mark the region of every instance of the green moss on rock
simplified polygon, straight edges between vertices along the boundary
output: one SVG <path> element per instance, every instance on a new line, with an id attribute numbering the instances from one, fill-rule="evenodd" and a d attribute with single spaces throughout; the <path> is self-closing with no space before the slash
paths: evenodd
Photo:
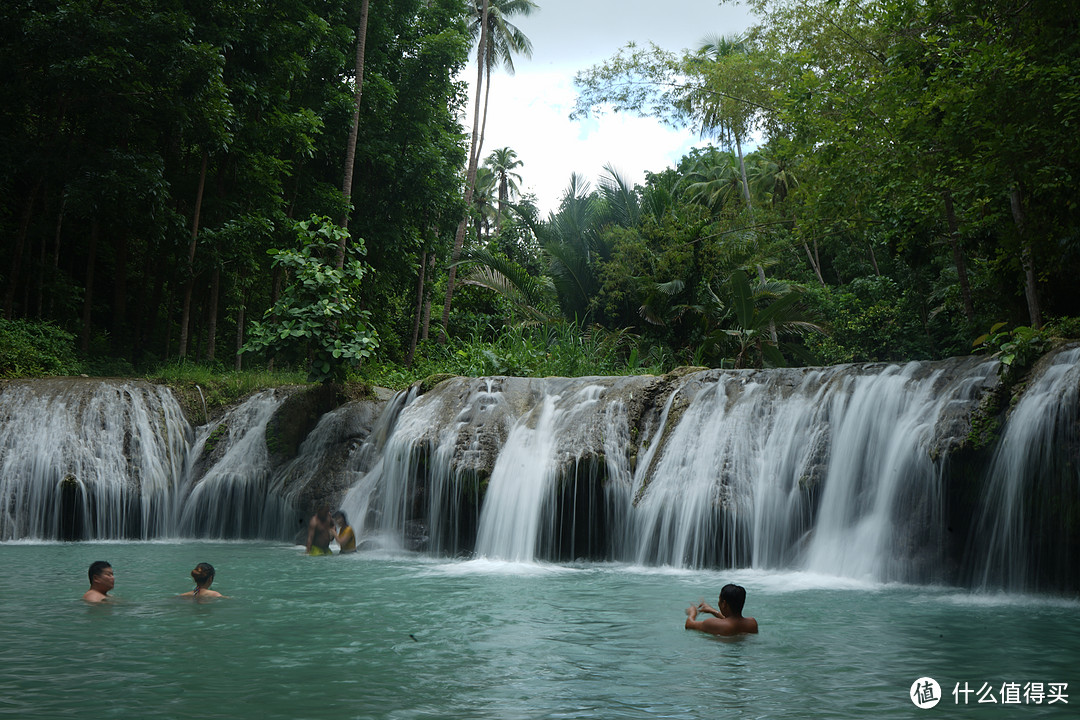
<path id="1" fill-rule="evenodd" d="M 419 394 L 425 394 L 433 389 L 439 384 L 444 381 L 458 376 L 453 374 L 443 373 L 439 373 L 428 376 L 418 383 Z"/>

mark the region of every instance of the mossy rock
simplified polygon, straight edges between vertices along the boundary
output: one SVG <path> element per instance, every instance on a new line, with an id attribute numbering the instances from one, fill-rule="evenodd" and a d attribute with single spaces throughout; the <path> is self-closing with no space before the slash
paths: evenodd
<path id="1" fill-rule="evenodd" d="M 228 434 L 229 430 L 228 422 L 220 422 L 214 429 L 207 438 L 204 444 L 204 448 L 203 452 L 208 456 L 212 455 L 215 449 L 222 438 Z"/>
<path id="2" fill-rule="evenodd" d="M 268 452 L 279 461 L 295 458 L 302 442 L 315 427 L 322 416 L 338 407 L 346 398 L 340 387 L 329 385 L 319 385 L 303 389 L 293 393 L 281 404 L 267 424 L 265 440 Z"/>
<path id="3" fill-rule="evenodd" d="M 447 373 L 439 373 L 428 376 L 417 383 L 419 394 L 425 394 L 433 389 L 438 385 L 444 381 L 459 376 Z"/>
<path id="4" fill-rule="evenodd" d="M 672 370 L 664 375 L 663 378 L 665 381 L 669 381 L 681 378 L 692 374 L 709 370 L 711 368 L 700 366 L 680 366 Z"/>

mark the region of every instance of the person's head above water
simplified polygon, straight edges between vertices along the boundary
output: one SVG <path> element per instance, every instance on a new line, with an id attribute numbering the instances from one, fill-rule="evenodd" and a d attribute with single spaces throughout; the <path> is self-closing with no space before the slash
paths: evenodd
<path id="1" fill-rule="evenodd" d="M 112 573 L 111 571 L 112 567 L 107 561 L 94 561 L 89 567 L 88 573 L 89 581 L 92 587 L 95 583 L 95 579 L 103 575 L 108 575 L 110 582 L 108 583 L 111 587 Z M 105 573 L 106 569 L 110 571 L 109 573 Z"/>
<path id="2" fill-rule="evenodd" d="M 343 511 L 339 510 L 333 513 L 333 519 L 339 524 L 343 526 L 349 525 L 346 516 Z"/>
<path id="3" fill-rule="evenodd" d="M 108 592 L 113 589 L 115 582 L 112 566 L 108 562 L 102 561 L 95 561 L 89 566 L 88 575 L 90 587 L 83 596 L 84 601 L 95 603 L 108 600 Z"/>
<path id="4" fill-rule="evenodd" d="M 743 587 L 733 584 L 727 584 L 721 589 L 719 599 L 726 604 L 733 614 L 737 616 L 741 616 L 746 598 L 746 592 Z"/>
<path id="5" fill-rule="evenodd" d="M 215 572 L 213 566 L 208 563 L 200 563 L 190 572 L 198 587 L 207 587 L 214 580 Z"/>

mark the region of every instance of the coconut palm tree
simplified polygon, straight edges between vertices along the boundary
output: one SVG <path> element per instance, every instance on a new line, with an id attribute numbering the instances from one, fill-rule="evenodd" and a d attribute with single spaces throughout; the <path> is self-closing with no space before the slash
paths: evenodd
<path id="1" fill-rule="evenodd" d="M 474 194 L 472 199 L 475 216 L 476 239 L 478 246 L 483 242 L 483 235 L 490 232 L 490 222 L 493 218 L 498 222 L 497 212 L 494 204 L 497 175 L 489 167 L 480 167 L 477 171 Z"/>
<path id="2" fill-rule="evenodd" d="M 479 141 L 475 151 L 478 157 L 483 144 L 489 100 L 491 70 L 501 65 L 510 76 L 515 73 L 514 56 L 532 57 L 532 41 L 508 19 L 517 16 L 527 17 L 539 7 L 531 0 L 473 0 L 476 10 L 467 28 L 473 41 L 483 34 L 480 25 L 483 21 L 482 4 L 488 4 L 486 40 L 477 44 L 477 63 L 484 73 L 484 103 Z M 478 84 L 477 95 L 479 99 L 480 88 Z"/>
<path id="3" fill-rule="evenodd" d="M 693 85 L 681 102 L 690 115 L 700 119 L 700 130 L 703 135 L 715 134 L 736 149 L 744 198 L 749 209 L 753 207 L 742 148 L 742 144 L 752 129 L 759 103 L 747 100 L 761 85 L 756 79 L 746 39 L 736 36 L 712 36 L 703 40 L 696 55 L 688 61 L 686 71 L 701 76 L 703 83 Z"/>
<path id="4" fill-rule="evenodd" d="M 742 188 L 739 171 L 736 159 L 731 153 L 721 153 L 714 150 L 700 158 L 682 181 L 685 196 L 688 201 L 706 207 L 714 214 L 718 213 L 738 196 Z"/>
<path id="5" fill-rule="evenodd" d="M 507 18 L 517 15 L 529 15 L 538 6 L 531 0 L 472 0 L 477 10 L 469 24 L 470 37 L 477 38 L 477 78 L 474 102 L 473 125 L 468 168 L 466 175 L 465 204 L 471 206 L 479 157 L 483 142 L 483 128 L 486 124 L 487 108 L 491 69 L 501 63 L 511 75 L 514 69 L 512 57 L 516 54 L 532 55 L 531 41 L 515 26 L 508 22 Z M 460 259 L 468 219 L 466 215 L 459 223 L 452 252 L 442 319 L 442 331 L 439 342 L 445 342 L 458 263 Z M 480 99 L 482 89 L 485 97 L 482 123 L 480 117 Z"/>
<path id="6" fill-rule="evenodd" d="M 784 282 L 769 281 L 753 284 L 744 270 L 736 269 L 725 284 L 722 297 L 708 287 L 708 302 L 695 308 L 701 315 L 705 328 L 705 339 L 698 354 L 722 364 L 730 360 L 735 368 L 773 366 L 782 367 L 788 364 L 787 357 L 796 356 L 809 360 L 809 354 L 799 341 L 808 333 L 824 333 L 825 329 L 813 321 L 802 308 L 802 289 Z"/>
<path id="7" fill-rule="evenodd" d="M 498 214 L 497 227 L 501 228 L 502 221 L 507 205 L 512 197 L 519 193 L 518 183 L 521 179 L 520 175 L 514 171 L 523 164 L 517 157 L 516 151 L 508 147 L 495 149 L 485 161 L 485 165 L 496 176 L 498 185 Z"/>

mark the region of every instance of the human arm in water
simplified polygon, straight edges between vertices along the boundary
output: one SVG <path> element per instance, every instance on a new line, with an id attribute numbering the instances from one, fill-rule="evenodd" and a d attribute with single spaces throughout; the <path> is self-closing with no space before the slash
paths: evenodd
<path id="1" fill-rule="evenodd" d="M 696 606 L 698 613 L 707 613 L 719 618 L 725 618 L 724 614 L 703 601 L 699 601 Z"/>
<path id="2" fill-rule="evenodd" d="M 703 603 L 690 605 L 686 610 L 687 619 L 684 625 L 685 629 L 697 630 L 719 636 L 730 636 L 748 633 L 756 634 L 759 630 L 755 618 L 736 617 L 726 617 L 719 611 Z M 715 617 L 698 620 L 698 612 L 714 613 Z"/>

